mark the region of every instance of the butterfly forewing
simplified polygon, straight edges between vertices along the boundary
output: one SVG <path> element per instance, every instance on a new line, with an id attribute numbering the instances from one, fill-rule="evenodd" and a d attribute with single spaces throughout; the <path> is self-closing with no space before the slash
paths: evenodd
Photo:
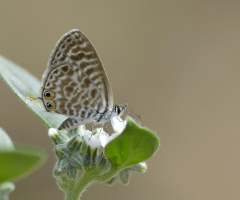
<path id="1" fill-rule="evenodd" d="M 97 54 L 94 48 L 88 39 L 78 30 L 72 30 L 63 36 L 58 42 L 49 59 L 47 69 L 44 74 L 42 82 L 43 82 L 41 93 L 41 97 L 47 111 L 54 112 L 70 116 L 77 117 L 83 120 L 87 118 L 88 122 L 95 113 L 102 113 L 112 109 L 113 107 L 113 101 L 111 87 L 105 71 Z"/>

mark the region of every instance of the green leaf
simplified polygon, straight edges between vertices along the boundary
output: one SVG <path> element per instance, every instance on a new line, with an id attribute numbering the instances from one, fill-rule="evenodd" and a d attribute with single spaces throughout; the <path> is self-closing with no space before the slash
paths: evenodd
<path id="1" fill-rule="evenodd" d="M 21 177 L 29 173 L 39 166 L 45 161 L 46 155 L 45 151 L 36 148 L 17 145 L 14 146 L 10 138 L 6 132 L 1 128 L 0 129 L 0 184 L 7 181 L 19 179 Z"/>
<path id="2" fill-rule="evenodd" d="M 41 165 L 46 159 L 46 152 L 37 148 L 22 146 L 18 145 L 16 146 L 15 146 L 14 150 L 1 150 L 0 153 L 0 183 L 2 183 L 6 181 L 15 180 L 16 180 L 24 176 L 25 176 Z"/>
<path id="3" fill-rule="evenodd" d="M 40 81 L 35 78 L 35 77 L 25 70 L 14 63 L 1 56 L 0 57 L 0 76 L 21 101 L 37 115 L 44 123 L 49 129 L 51 127 L 58 128 L 62 121 L 63 121 L 67 118 L 65 116 L 51 113 L 47 112 L 44 108 L 40 99 L 37 99 L 30 101 L 30 98 L 33 97 L 35 98 L 40 96 L 39 92 L 40 90 L 41 85 Z"/>
<path id="4" fill-rule="evenodd" d="M 116 138 L 109 143 L 105 148 L 105 154 L 109 161 L 111 162 L 112 166 L 125 168 L 126 167 L 131 166 L 140 162 L 144 161 L 149 158 L 159 149 L 160 141 L 157 135 L 148 129 L 140 126 L 130 118 L 128 118 L 127 126 L 123 132 Z"/>

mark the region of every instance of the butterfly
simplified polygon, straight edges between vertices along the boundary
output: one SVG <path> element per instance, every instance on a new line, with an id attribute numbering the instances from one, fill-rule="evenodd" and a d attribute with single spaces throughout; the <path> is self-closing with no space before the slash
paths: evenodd
<path id="1" fill-rule="evenodd" d="M 93 46 L 86 36 L 77 29 L 73 29 L 62 36 L 53 50 L 48 61 L 47 68 L 42 77 L 41 97 L 40 97 L 47 112 L 56 113 L 68 116 L 68 118 L 60 124 L 59 130 L 68 129 L 72 129 L 80 125 L 90 123 L 99 124 L 103 124 L 116 116 L 121 116 L 127 108 L 127 104 L 123 105 L 113 105 L 113 96 L 111 86 L 109 80 L 102 64 Z"/>

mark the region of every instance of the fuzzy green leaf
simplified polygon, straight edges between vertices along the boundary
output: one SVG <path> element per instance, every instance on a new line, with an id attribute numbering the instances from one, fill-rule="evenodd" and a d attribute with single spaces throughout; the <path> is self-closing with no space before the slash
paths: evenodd
<path id="1" fill-rule="evenodd" d="M 25 70 L 14 63 L 1 56 L 0 57 L 0 76 L 4 81 L 21 101 L 37 115 L 44 123 L 48 128 L 53 127 L 58 128 L 62 121 L 63 121 L 67 118 L 65 116 L 56 114 L 49 113 L 45 110 L 43 105 L 42 104 L 40 99 L 37 99 L 30 101 L 30 98 L 33 97 L 35 98 L 40 96 L 39 92 L 40 90 L 41 85 L 40 81 L 35 78 L 35 77 Z"/>
<path id="2" fill-rule="evenodd" d="M 160 144 L 160 141 L 156 134 L 146 128 L 140 126 L 130 118 L 129 118 L 125 129 L 122 134 L 121 134 L 116 138 L 109 143 L 105 148 L 105 154 L 109 161 L 111 162 L 112 166 L 125 168 L 146 160 L 152 156 L 158 149 Z"/>
<path id="3" fill-rule="evenodd" d="M 23 146 L 16 146 L 15 145 L 14 150 L 1 150 L 0 153 L 0 183 L 2 183 L 6 181 L 15 180 L 27 175 L 39 166 L 44 162 L 46 157 L 46 153 L 42 150 L 36 148 Z"/>

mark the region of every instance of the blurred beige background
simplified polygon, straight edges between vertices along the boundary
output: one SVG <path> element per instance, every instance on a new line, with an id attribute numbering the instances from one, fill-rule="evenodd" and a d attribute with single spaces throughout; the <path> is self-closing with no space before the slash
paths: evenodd
<path id="1" fill-rule="evenodd" d="M 240 64 L 240 1 L 184 1 L 172 0 L 157 1 L 152 0 L 146 1 L 51 1 L 43 0 L 41 1 L 0 1 L 0 53 L 11 60 L 25 68 L 40 80 L 45 69 L 49 55 L 58 39 L 66 32 L 73 28 L 77 28 L 86 34 L 97 50 L 108 74 L 113 90 L 116 103 L 128 103 L 130 107 L 144 117 L 142 123 L 151 129 L 156 131 L 161 139 L 161 147 L 158 153 L 148 161 L 148 171 L 144 174 L 133 174 L 128 188 L 118 183 L 111 187 L 101 184 L 93 184 L 84 194 L 82 200 L 112 199 L 119 200 L 127 199 L 154 200 L 203 200 L 240 199 Z M 64 199 L 63 193 L 59 190 L 52 175 L 52 170 L 56 159 L 53 153 L 53 145 L 47 134 L 47 129 L 37 117 L 20 102 L 0 79 L 0 124 L 11 136 L 13 140 L 40 146 L 48 152 L 49 158 L 46 164 L 30 176 L 16 183 L 16 189 L 12 194 L 10 200 L 21 200 Z"/>

